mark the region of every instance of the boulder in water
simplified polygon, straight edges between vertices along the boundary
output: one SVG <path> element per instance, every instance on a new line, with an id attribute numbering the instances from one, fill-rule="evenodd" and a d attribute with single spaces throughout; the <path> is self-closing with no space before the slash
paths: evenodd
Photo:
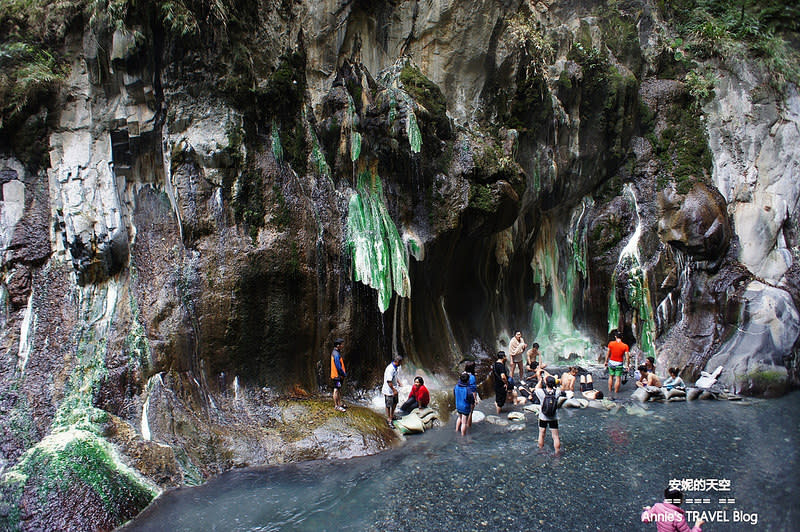
<path id="1" fill-rule="evenodd" d="M 698 399 L 703 392 L 704 391 L 698 388 L 690 388 L 687 392 L 686 396 L 688 401 L 692 401 Z"/>
<path id="2" fill-rule="evenodd" d="M 650 399 L 650 394 L 644 387 L 640 387 L 635 391 L 633 392 L 632 397 L 634 399 L 641 402 L 646 402 Z"/>
<path id="3" fill-rule="evenodd" d="M 600 410 L 608 410 L 610 407 L 610 405 L 607 405 L 606 402 L 599 400 L 589 400 L 587 407 L 592 408 Z M 613 402 L 609 401 L 607 402 L 613 404 Z"/>
<path id="4" fill-rule="evenodd" d="M 525 416 L 523 412 L 510 412 L 507 416 L 509 420 L 518 421 L 522 420 L 523 421 L 525 420 Z"/>
<path id="5" fill-rule="evenodd" d="M 486 416 L 486 421 L 492 424 L 499 426 L 506 426 L 508 425 L 508 421 L 497 416 L 493 415 L 488 415 L 490 416 Z"/>
<path id="6" fill-rule="evenodd" d="M 420 433 L 425 431 L 425 424 L 416 412 L 412 410 L 412 412 L 400 419 L 393 422 L 394 426 L 404 434 L 413 433 Z"/>
<path id="7" fill-rule="evenodd" d="M 572 397 L 574 398 L 569 399 L 564 402 L 562 406 L 568 408 L 585 408 L 589 406 L 589 401 L 585 399 L 580 398 L 576 398 Z"/>
<path id="8" fill-rule="evenodd" d="M 665 387 L 662 391 L 667 400 L 671 400 L 674 398 L 686 398 L 686 391 L 684 390 L 675 388 L 668 390 Z"/>

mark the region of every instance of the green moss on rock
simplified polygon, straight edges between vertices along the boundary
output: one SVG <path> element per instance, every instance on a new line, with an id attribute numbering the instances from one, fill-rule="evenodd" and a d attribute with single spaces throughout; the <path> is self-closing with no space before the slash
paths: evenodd
<path id="1" fill-rule="evenodd" d="M 401 72 L 399 78 L 404 90 L 420 105 L 426 109 L 432 116 L 437 132 L 440 136 L 446 135 L 449 130 L 449 121 L 446 115 L 446 99 L 438 86 L 426 77 L 414 66 L 410 63 L 406 63 Z"/>

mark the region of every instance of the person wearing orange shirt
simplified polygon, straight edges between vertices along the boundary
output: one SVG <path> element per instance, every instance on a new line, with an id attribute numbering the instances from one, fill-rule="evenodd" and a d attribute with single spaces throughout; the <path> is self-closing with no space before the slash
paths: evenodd
<path id="1" fill-rule="evenodd" d="M 341 397 L 341 390 L 343 379 L 346 375 L 345 365 L 341 355 L 340 349 L 344 342 L 340 337 L 334 341 L 334 347 L 331 354 L 331 375 L 333 391 L 334 408 L 338 411 L 345 412 L 346 408 L 342 402 Z"/>
<path id="2" fill-rule="evenodd" d="M 614 393 L 618 393 L 621 385 L 621 381 L 623 372 L 628 370 L 630 365 L 629 360 L 629 346 L 622 341 L 620 331 L 615 331 L 614 336 L 614 340 L 608 344 L 605 366 L 608 368 L 609 374 L 608 388 L 610 394 L 612 391 L 612 384 Z"/>

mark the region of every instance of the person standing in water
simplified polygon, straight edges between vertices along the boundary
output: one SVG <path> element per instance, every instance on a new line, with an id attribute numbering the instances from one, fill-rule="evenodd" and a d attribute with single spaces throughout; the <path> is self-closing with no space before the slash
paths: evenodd
<path id="1" fill-rule="evenodd" d="M 530 371 L 536 371 L 537 367 L 539 367 L 541 363 L 541 355 L 539 351 L 539 343 L 534 342 L 531 347 L 527 353 L 527 357 L 528 367 Z M 546 367 L 543 364 L 542 367 Z"/>
<path id="2" fill-rule="evenodd" d="M 402 357 L 396 356 L 386 368 L 384 374 L 382 389 L 382 394 L 384 395 L 387 421 L 388 425 L 393 428 L 393 420 L 395 409 L 398 403 L 398 398 L 400 382 L 398 378 L 398 374 L 402 361 Z"/>
<path id="3" fill-rule="evenodd" d="M 340 350 L 345 340 L 338 338 L 334 342 L 331 357 L 331 374 L 333 393 L 334 408 L 338 411 L 345 412 L 346 408 L 341 399 L 341 391 L 343 380 L 346 376 L 346 372 L 344 363 Z"/>
<path id="4" fill-rule="evenodd" d="M 498 351 L 497 358 L 493 366 L 494 388 L 495 386 L 496 402 L 495 400 L 497 414 L 500 414 L 507 398 L 509 386 L 508 371 L 505 364 L 506 356 L 505 351 Z"/>
<path id="5" fill-rule="evenodd" d="M 560 437 L 558 427 L 558 420 L 557 407 L 560 391 L 556 386 L 556 379 L 551 376 L 544 377 L 539 370 L 539 378 L 534 391 L 539 400 L 540 406 L 538 418 L 539 422 L 539 429 L 538 446 L 541 450 L 544 446 L 544 441 L 547 428 L 549 427 L 552 435 L 554 448 L 556 454 L 560 453 L 561 448 Z M 543 381 L 545 382 L 545 387 L 541 386 Z"/>
<path id="6" fill-rule="evenodd" d="M 477 384 L 475 372 L 476 370 L 476 363 L 473 361 L 469 361 L 465 366 L 465 372 L 469 374 L 469 388 L 474 397 L 467 423 L 467 427 L 470 428 L 472 424 L 472 419 L 474 410 L 479 400 L 479 397 L 477 391 Z"/>
<path id="7" fill-rule="evenodd" d="M 608 368 L 609 374 L 608 388 L 609 392 L 619 393 L 623 371 L 626 371 L 629 366 L 629 346 L 622 341 L 620 332 L 617 330 L 614 334 L 614 340 L 608 344 L 605 365 Z"/>
<path id="8" fill-rule="evenodd" d="M 461 433 L 462 435 L 466 435 L 469 425 L 469 417 L 474 407 L 475 398 L 469 387 L 470 373 L 465 372 L 461 374 L 459 381 L 454 388 L 454 394 L 458 418 L 456 424 L 456 431 Z"/>
<path id="9" fill-rule="evenodd" d="M 524 378 L 523 358 L 523 354 L 527 346 L 522 337 L 521 331 L 517 331 L 509 344 L 509 354 L 511 361 L 510 377 L 513 379 L 515 373 L 515 369 L 519 368 L 519 378 L 520 380 Z"/>

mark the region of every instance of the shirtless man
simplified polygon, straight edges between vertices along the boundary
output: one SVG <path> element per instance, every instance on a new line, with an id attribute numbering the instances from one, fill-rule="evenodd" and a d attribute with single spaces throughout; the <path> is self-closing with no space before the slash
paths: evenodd
<path id="1" fill-rule="evenodd" d="M 572 398 L 574 395 L 574 390 L 576 379 L 577 374 L 578 376 L 578 367 L 574 366 L 570 366 L 568 372 L 562 373 L 560 385 L 562 390 L 565 394 L 568 399 Z"/>
<path id="2" fill-rule="evenodd" d="M 580 376 L 580 390 L 584 398 L 591 400 L 599 400 L 603 398 L 603 395 L 602 391 L 596 390 L 593 387 L 593 379 L 591 374 L 589 374 Z"/>
<path id="3" fill-rule="evenodd" d="M 528 351 L 526 355 L 527 355 L 528 368 L 532 371 L 536 371 L 537 367 L 541 364 L 540 363 L 539 343 L 534 342 L 531 347 Z M 545 367 L 543 364 L 541 368 Z"/>
<path id="4" fill-rule="evenodd" d="M 636 382 L 637 387 L 646 387 L 653 386 L 660 389 L 662 385 L 661 381 L 654 372 L 648 371 L 646 365 L 642 365 L 638 368 L 642 375 L 642 380 Z"/>

